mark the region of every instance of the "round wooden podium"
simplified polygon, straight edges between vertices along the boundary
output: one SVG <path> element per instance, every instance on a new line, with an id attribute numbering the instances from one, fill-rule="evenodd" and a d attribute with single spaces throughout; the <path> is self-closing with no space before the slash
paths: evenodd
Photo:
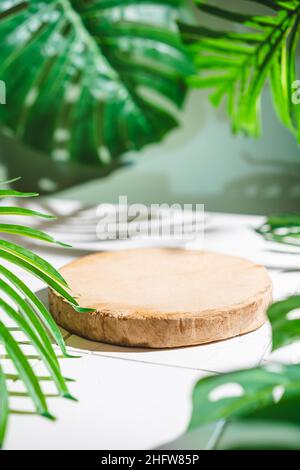
<path id="1" fill-rule="evenodd" d="M 72 293 L 82 307 L 91 307 L 96 310 L 92 313 L 77 313 L 68 302 L 55 292 L 49 291 L 50 310 L 57 323 L 71 332 L 92 340 L 120 345 L 159 348 L 167 348 L 193 345 L 226 339 L 252 331 L 260 327 L 266 320 L 265 312 L 271 300 L 272 284 L 266 269 L 262 266 L 243 259 L 222 254 L 202 251 L 188 251 L 176 249 L 140 249 L 109 253 L 99 253 L 83 257 L 63 267 L 60 271 L 69 284 Z"/>

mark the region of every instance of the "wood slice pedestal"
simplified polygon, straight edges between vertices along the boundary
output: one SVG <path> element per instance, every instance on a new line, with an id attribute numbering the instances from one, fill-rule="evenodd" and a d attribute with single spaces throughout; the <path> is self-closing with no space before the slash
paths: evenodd
<path id="1" fill-rule="evenodd" d="M 194 251 L 187 251 L 176 249 L 142 249 L 118 252 L 93 254 L 79 259 L 62 268 L 61 272 L 69 284 L 73 295 L 82 307 L 92 307 L 96 311 L 92 313 L 78 313 L 57 292 L 49 291 L 50 310 L 57 323 L 71 332 L 92 340 L 121 345 L 157 348 L 167 348 L 200 344 L 229 338 L 252 331 L 260 327 L 266 320 L 265 311 L 271 300 L 272 284 L 268 274 L 264 267 L 243 259 L 212 252 Z"/>

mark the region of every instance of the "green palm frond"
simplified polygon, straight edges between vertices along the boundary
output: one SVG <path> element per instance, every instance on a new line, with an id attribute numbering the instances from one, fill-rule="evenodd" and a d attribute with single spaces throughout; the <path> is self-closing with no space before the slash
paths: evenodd
<path id="1" fill-rule="evenodd" d="M 186 92 L 186 77 L 194 71 L 194 66 L 181 41 L 176 22 L 183 0 L 125 0 L 88 1 L 82 0 L 16 0 L 12 2 L 0 2 L 0 78 L 5 82 L 7 99 L 11 105 L 0 107 L 0 123 L 24 143 L 45 153 L 48 157 L 60 162 L 81 162 L 102 167 L 106 173 L 120 164 L 120 157 L 125 151 L 139 149 L 149 143 L 158 141 L 177 124 L 174 114 L 182 107 Z"/>
<path id="2" fill-rule="evenodd" d="M 5 375 L 0 363 L 0 449 L 4 439 L 8 420 L 9 409 L 8 400 L 8 393 Z"/>
<path id="3" fill-rule="evenodd" d="M 275 108 L 281 121 L 295 136 L 300 143 L 300 107 L 297 95 L 299 86 L 297 81 L 296 60 L 296 52 L 299 40 L 300 24 L 300 0 L 283 1 L 273 0 L 249 1 L 265 6 L 267 10 L 266 15 L 242 14 L 229 10 L 227 6 L 217 7 L 212 5 L 210 1 L 200 1 L 196 1 L 199 11 L 222 21 L 223 29 L 211 29 L 205 26 L 197 26 L 182 24 L 180 26 L 184 40 L 193 55 L 199 73 L 190 78 L 190 84 L 195 87 L 202 88 L 206 87 L 215 89 L 210 99 L 214 105 L 219 105 L 220 101 L 226 96 L 228 113 L 231 120 L 233 133 L 241 132 L 247 135 L 259 136 L 261 128 L 261 97 L 266 82 L 270 83 Z M 249 2 L 239 0 L 240 6 L 245 7 Z"/>
<path id="4" fill-rule="evenodd" d="M 54 340 L 60 348 L 64 357 L 71 357 L 67 353 L 61 333 L 49 312 L 39 299 L 22 280 L 7 267 L 0 264 L 0 342 L 4 346 L 5 354 L 0 356 L 0 448 L 3 444 L 10 410 L 9 404 L 10 398 L 9 381 L 21 380 L 27 390 L 21 394 L 31 397 L 36 413 L 53 420 L 47 404 L 47 395 L 43 392 L 40 384 L 41 380 L 51 380 L 56 386 L 58 396 L 73 399 L 69 391 L 66 380 L 62 375 L 57 357 L 50 338 Z M 67 284 L 58 271 L 40 257 L 29 250 L 8 240 L 0 239 L 0 257 L 12 264 L 23 268 L 44 281 L 49 286 L 61 294 L 78 310 L 83 311 L 69 293 Z M 7 224 L 0 224 L 0 232 L 9 233 L 37 238 L 45 242 L 58 243 L 53 239 L 42 232 L 22 226 Z M 0 206 L 0 216 L 13 215 L 47 217 L 52 216 L 10 206 Z M 23 352 L 22 347 L 14 337 L 14 330 L 21 331 L 25 336 L 27 341 L 34 347 L 35 353 L 29 356 Z M 41 360 L 49 372 L 49 377 L 37 377 L 30 361 L 33 357 Z M 25 197 L 29 194 L 17 193 L 8 189 L 0 189 L 0 197 Z M 6 374 L 2 361 L 3 357 L 10 360 L 16 370 L 16 374 Z M 1 186 L 8 182 L 0 182 Z M 10 327 L 12 322 L 15 327 Z"/>

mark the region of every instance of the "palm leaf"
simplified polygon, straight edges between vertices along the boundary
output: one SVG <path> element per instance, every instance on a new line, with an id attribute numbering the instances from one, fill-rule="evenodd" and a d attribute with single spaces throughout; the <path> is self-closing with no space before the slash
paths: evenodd
<path id="1" fill-rule="evenodd" d="M 8 297 L 9 297 L 13 304 L 17 305 L 19 310 L 26 319 L 26 324 L 28 323 L 34 330 L 38 335 L 39 339 L 43 346 L 58 364 L 56 356 L 54 352 L 52 344 L 43 324 L 39 320 L 35 313 L 21 296 L 6 282 L 2 279 L 0 279 L 0 291 Z M 9 316 L 13 316 L 16 323 L 18 323 L 14 316 L 14 312 L 6 312 Z M 6 301 L 2 306 L 3 310 L 6 311 Z M 0 297 L 0 306 L 3 301 L 4 302 Z"/>
<path id="2" fill-rule="evenodd" d="M 4 185 L 12 184 L 13 183 L 20 180 L 22 178 L 20 177 L 15 177 L 17 178 L 13 178 L 8 180 L 1 180 L 0 183 L 1 186 Z"/>
<path id="3" fill-rule="evenodd" d="M 87 313 L 91 311 L 91 309 L 85 308 L 79 308 L 78 304 L 74 298 L 64 289 L 58 281 L 51 276 L 47 274 L 40 269 L 35 267 L 31 261 L 26 261 L 13 254 L 8 253 L 0 248 L 0 258 L 4 259 L 22 268 L 30 273 L 34 275 L 39 279 L 46 283 L 50 287 L 61 295 L 72 304 L 75 310 L 82 313 Z M 1 239 L 0 241 L 0 247 L 1 245 Z"/>
<path id="4" fill-rule="evenodd" d="M 216 7 L 209 2 L 196 2 L 200 11 L 229 23 L 228 30 L 213 30 L 199 26 L 181 24 L 180 26 L 184 40 L 193 54 L 199 73 L 190 79 L 191 86 L 200 88 L 207 87 L 215 88 L 211 98 L 214 105 L 218 105 L 223 97 L 227 96 L 227 109 L 232 125 L 233 132 L 240 132 L 253 136 L 259 136 L 261 129 L 261 102 L 262 94 L 265 84 L 269 81 L 271 86 L 274 105 L 277 113 L 281 121 L 295 136 L 300 143 L 300 112 L 298 104 L 293 99 L 296 76 L 296 51 L 299 39 L 300 1 L 290 1 L 284 2 L 275 0 L 252 2 L 264 4 L 270 10 L 265 15 L 241 14 L 231 11 L 225 6 L 224 8 Z M 241 6 L 245 3 L 240 0 Z"/>
<path id="5" fill-rule="evenodd" d="M 120 155 L 129 150 L 139 149 L 148 143 L 157 141 L 178 124 L 165 101 L 178 108 L 182 106 L 186 91 L 185 78 L 195 70 L 181 41 L 176 22 L 182 0 L 133 1 L 127 0 L 86 1 L 82 0 L 21 1 L 2 2 L 0 8 L 0 77 L 6 82 L 7 96 L 11 97 L 11 106 L 2 106 L 0 110 L 0 122 L 26 144 L 43 152 L 56 161 L 75 161 L 102 166 L 106 172 L 119 164 Z"/>
<path id="6" fill-rule="evenodd" d="M 13 273 L 8 268 L 0 265 L 0 341 L 4 346 L 6 353 L 3 357 L 12 361 L 17 372 L 16 374 L 5 374 L 0 366 L 0 447 L 3 442 L 7 426 L 9 412 L 20 412 L 20 410 L 9 410 L 8 401 L 9 394 L 7 381 L 21 380 L 28 391 L 21 394 L 30 397 L 38 414 L 53 419 L 48 409 L 47 400 L 48 396 L 42 390 L 40 384 L 41 380 L 50 380 L 55 383 L 58 394 L 66 398 L 73 399 L 67 385 L 68 380 L 62 376 L 57 356 L 51 342 L 50 337 L 54 339 L 60 347 L 65 357 L 70 357 L 67 352 L 59 329 L 47 309 L 30 289 Z M 90 309 L 80 309 L 77 303 L 69 293 L 67 283 L 57 270 L 42 258 L 26 248 L 6 240 L 0 239 L 0 257 L 5 260 L 26 270 L 43 281 L 67 300 L 79 311 L 90 311 Z M 36 238 L 46 242 L 57 243 L 53 238 L 42 232 L 24 226 L 9 224 L 0 224 L 0 232 Z M 43 216 L 43 214 L 25 209 L 20 209 L 10 206 L 0 206 L 0 215 Z M 14 330 L 21 330 L 28 341 L 34 348 L 35 352 L 26 356 L 13 335 Z M 37 377 L 30 363 L 30 359 L 40 359 L 49 371 L 49 376 Z M 0 190 L 0 196 L 4 198 L 13 196 L 22 197 L 31 195 L 4 189 Z M 6 326 L 5 321 L 8 316 L 15 326 Z M 1 318 L 3 313 L 7 317 Z"/>
<path id="7" fill-rule="evenodd" d="M 24 226 L 20 225 L 10 224 L 0 224 L 0 233 L 7 233 L 11 234 L 20 235 L 36 239 L 46 242 L 50 243 L 54 243 L 61 246 L 65 247 L 69 247 L 71 246 L 56 240 L 51 236 L 39 230 Z"/>
<path id="8" fill-rule="evenodd" d="M 61 372 L 53 349 L 48 349 L 42 342 L 33 329 L 27 319 L 23 317 L 7 303 L 4 300 L 0 299 L 0 306 L 7 315 L 15 321 L 15 322 L 27 336 L 32 345 L 34 345 L 43 360 L 44 364 L 48 369 L 57 387 L 59 393 L 66 398 L 72 398 Z M 13 294 L 13 298 L 24 312 L 28 314 L 28 310 L 26 310 L 26 304 L 17 296 Z M 6 292 L 11 296 L 11 291 L 6 288 Z"/>
<path id="9" fill-rule="evenodd" d="M 6 190 L 0 189 L 0 198 L 6 198 L 17 197 L 24 198 L 29 197 L 33 197 L 39 195 L 36 193 L 26 193 L 13 190 Z M 17 180 L 12 180 L 15 181 Z"/>
<path id="10" fill-rule="evenodd" d="M 8 420 L 9 409 L 8 400 L 8 394 L 5 376 L 0 363 L 0 449 L 2 448 Z"/>
<path id="11" fill-rule="evenodd" d="M 4 345 L 10 358 L 11 358 L 21 378 L 25 385 L 32 400 L 35 405 L 37 413 L 48 418 L 53 419 L 49 412 L 45 398 L 34 372 L 28 360 L 22 351 L 16 340 L 14 338 L 10 333 L 5 325 L 0 320 L 0 340 Z"/>
<path id="12" fill-rule="evenodd" d="M 26 262 L 38 269 L 40 271 L 46 274 L 54 280 L 65 287 L 68 287 L 67 284 L 59 272 L 54 268 L 45 260 L 28 249 L 6 240 L 0 239 L 0 251 L 14 256 L 25 262 Z"/>
<path id="13" fill-rule="evenodd" d="M 66 357 L 75 357 L 68 354 L 66 350 L 64 342 L 60 331 L 52 316 L 37 296 L 29 289 L 25 283 L 10 271 L 6 268 L 4 266 L 0 266 L 0 274 L 7 278 L 16 288 L 24 297 L 34 310 L 36 314 L 43 324 L 44 324 L 48 331 L 53 337 L 55 341 L 59 346 L 65 358 Z"/>
<path id="14" fill-rule="evenodd" d="M 0 214 L 3 215 L 11 215 L 24 216 L 29 217 L 29 216 L 45 218 L 46 219 L 54 220 L 56 218 L 53 216 L 48 214 L 40 213 L 40 212 L 25 208 L 7 206 L 5 207 L 0 207 Z"/>

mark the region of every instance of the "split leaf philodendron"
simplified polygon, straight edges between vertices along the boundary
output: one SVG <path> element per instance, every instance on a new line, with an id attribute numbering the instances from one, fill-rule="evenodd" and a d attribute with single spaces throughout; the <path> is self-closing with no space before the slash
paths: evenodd
<path id="1" fill-rule="evenodd" d="M 220 419 L 231 419 L 245 417 L 258 419 L 267 418 L 271 410 L 274 414 L 274 420 L 276 413 L 276 406 L 287 403 L 290 401 L 294 402 L 295 397 L 300 401 L 300 367 L 297 365 L 286 366 L 277 364 L 270 364 L 253 369 L 238 371 L 206 378 L 199 381 L 194 390 L 193 401 L 194 408 L 193 413 L 189 427 L 192 429 L 202 424 L 216 421 Z M 299 423 L 300 417 L 300 406 L 297 410 L 293 410 L 290 406 L 290 415 L 285 416 L 286 420 L 292 420 Z"/>
<path id="2" fill-rule="evenodd" d="M 48 157 L 60 162 L 80 162 L 112 169 L 119 165 L 121 155 L 128 150 L 137 150 L 149 143 L 160 141 L 167 132 L 178 125 L 173 110 L 182 107 L 186 92 L 185 78 L 194 71 L 194 66 L 181 41 L 176 22 L 183 2 L 179 0 L 136 1 L 112 0 L 101 1 L 67 0 L 27 1 L 18 0 L 11 2 L 0 2 L 0 77 L 6 84 L 7 106 L 0 106 L 0 122 L 8 131 L 26 144 L 41 151 Z"/>
<path id="3" fill-rule="evenodd" d="M 210 449 L 300 449 L 300 364 L 286 365 L 271 360 L 266 364 L 256 368 L 235 371 L 220 375 L 212 375 L 198 381 L 193 391 L 193 409 L 189 427 L 189 431 L 210 423 L 216 425 L 216 433 L 210 443 Z M 293 313 L 298 313 L 300 308 L 300 296 L 296 295 L 274 303 L 268 308 L 268 315 L 272 328 L 272 351 L 300 340 L 300 319 L 288 317 Z M 297 361 L 300 362 L 300 354 Z"/>
<path id="4" fill-rule="evenodd" d="M 265 240 L 292 246 L 300 246 L 300 214 L 279 214 L 267 217 L 263 224 L 255 230 L 256 232 L 263 236 Z"/>
<path id="5" fill-rule="evenodd" d="M 300 128 L 299 81 L 297 75 L 296 53 L 299 42 L 300 20 L 300 1 L 263 0 L 235 1 L 236 11 L 219 1 L 194 0 L 200 14 L 191 22 L 192 9 L 189 0 L 123 1 L 108 0 L 104 2 L 76 0 L 29 1 L 17 0 L 0 4 L 0 79 L 5 83 L 7 103 L 0 107 L 0 123 L 9 133 L 58 162 L 78 162 L 100 166 L 105 174 L 122 164 L 122 154 L 131 150 L 138 150 L 148 143 L 160 141 L 165 134 L 177 125 L 176 108 L 182 108 L 187 88 L 213 88 L 212 101 L 217 106 L 225 96 L 233 131 L 258 136 L 260 132 L 261 98 L 266 83 L 270 84 L 275 109 L 282 123 L 300 140 Z M 220 21 L 220 26 L 208 27 L 210 19 Z M 183 15 L 182 11 L 189 11 L 189 15 Z"/>

